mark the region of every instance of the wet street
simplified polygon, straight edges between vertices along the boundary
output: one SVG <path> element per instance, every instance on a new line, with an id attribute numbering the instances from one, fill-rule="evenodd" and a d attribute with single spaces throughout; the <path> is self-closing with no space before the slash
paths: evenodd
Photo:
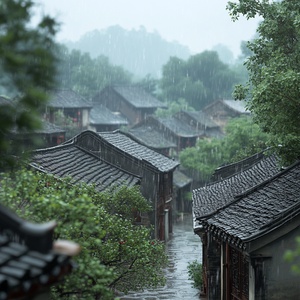
<path id="1" fill-rule="evenodd" d="M 166 246 L 166 250 L 169 257 L 169 267 L 165 270 L 167 282 L 165 286 L 154 290 L 147 290 L 140 293 L 132 292 L 127 295 L 120 298 L 122 300 L 145 300 L 168 299 L 180 300 L 185 299 L 190 300 L 199 299 L 199 290 L 192 287 L 192 281 L 188 279 L 187 267 L 189 262 L 196 260 L 201 261 L 201 247 L 200 238 L 193 233 L 192 220 L 192 215 L 186 215 L 174 224 L 173 228 L 173 232 Z"/>

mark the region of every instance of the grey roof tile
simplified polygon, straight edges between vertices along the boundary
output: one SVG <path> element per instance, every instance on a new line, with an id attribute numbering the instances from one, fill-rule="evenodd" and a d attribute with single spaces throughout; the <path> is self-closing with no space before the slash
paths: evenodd
<path id="1" fill-rule="evenodd" d="M 53 90 L 49 92 L 50 96 L 50 97 L 49 101 L 47 105 L 50 107 L 57 108 L 91 108 L 92 106 L 91 102 L 88 101 L 80 95 L 72 90 L 68 89 L 64 89 L 60 90 Z"/>
<path id="2" fill-rule="evenodd" d="M 178 170 L 175 170 L 173 174 L 173 181 L 174 185 L 180 188 L 181 188 L 191 183 L 192 181 L 192 179 L 187 176 L 183 173 Z"/>
<path id="3" fill-rule="evenodd" d="M 108 132 L 98 133 L 100 137 L 104 139 L 104 140 L 120 150 L 122 152 L 126 153 L 131 156 L 139 160 L 144 160 L 155 168 L 162 172 L 167 172 L 172 170 L 176 168 L 179 164 L 178 162 L 171 159 L 143 145 L 135 141 L 127 135 L 119 131 L 112 132 Z"/>
<path id="4" fill-rule="evenodd" d="M 204 218 L 232 202 L 235 196 L 244 192 L 256 185 L 275 175 L 279 170 L 278 162 L 275 156 L 271 155 L 272 156 L 262 156 L 262 159 L 258 161 L 254 160 L 253 165 L 248 165 L 248 167 L 233 175 L 228 177 L 225 179 L 205 186 L 198 189 L 193 190 L 193 209 L 195 217 L 198 219 Z"/>
<path id="5" fill-rule="evenodd" d="M 107 108 L 104 106 L 100 104 L 94 103 L 93 107 L 90 112 L 90 123 L 96 125 L 128 125 L 128 121 L 123 116 L 115 114 Z"/>
<path id="6" fill-rule="evenodd" d="M 165 127 L 177 135 L 183 137 L 197 137 L 201 134 L 204 134 L 204 132 L 195 130 L 194 128 L 182 121 L 174 117 L 168 117 L 164 118 L 160 117 L 155 119 L 159 120 L 157 121 L 160 123 Z"/>
<path id="7" fill-rule="evenodd" d="M 293 216 L 300 214 L 300 162 L 297 162 L 296 164 L 285 170 L 279 173 L 242 194 L 236 197 L 234 202 L 214 214 L 204 222 L 206 226 L 222 231 L 227 235 L 237 238 L 243 242 L 247 242 L 257 238 L 265 234 L 270 231 L 275 227 L 282 225 L 286 220 L 291 220 Z"/>
<path id="8" fill-rule="evenodd" d="M 121 96 L 127 101 L 135 107 L 140 108 L 164 108 L 167 106 L 166 105 L 141 88 L 136 86 L 125 86 L 119 85 L 121 86 L 115 85 L 117 86 L 113 86 L 113 89 Z"/>
<path id="9" fill-rule="evenodd" d="M 137 126 L 129 130 L 129 132 L 132 136 L 143 144 L 153 149 L 155 149 L 176 148 L 177 147 L 175 143 L 170 142 L 169 140 L 165 139 L 163 134 L 152 126 L 144 124 L 146 125 Z"/>
<path id="10" fill-rule="evenodd" d="M 82 182 L 89 184 L 94 184 L 96 189 L 99 191 L 105 190 L 114 186 L 119 186 L 124 184 L 128 186 L 134 186 L 140 182 L 140 178 L 116 167 L 100 159 L 92 154 L 87 152 L 73 144 L 66 144 L 58 146 L 34 151 L 31 162 L 31 166 L 41 171 L 52 174 L 60 178 L 69 176 L 72 177 L 72 182 L 75 184 Z"/>
<path id="11" fill-rule="evenodd" d="M 250 110 L 249 112 L 248 109 L 247 111 L 245 102 L 241 101 L 233 100 L 222 100 L 225 105 L 236 111 L 240 113 L 246 114 L 250 114 Z"/>
<path id="12" fill-rule="evenodd" d="M 47 134 L 60 133 L 64 133 L 67 131 L 54 124 L 44 120 L 42 120 L 42 128 L 40 129 L 35 130 L 34 132 L 39 133 Z"/>
<path id="13" fill-rule="evenodd" d="M 219 125 L 214 122 L 211 118 L 211 117 L 206 114 L 205 112 L 201 111 L 184 111 L 181 113 L 185 113 L 187 115 L 196 122 L 197 122 L 205 127 L 210 128 L 219 128 Z"/>

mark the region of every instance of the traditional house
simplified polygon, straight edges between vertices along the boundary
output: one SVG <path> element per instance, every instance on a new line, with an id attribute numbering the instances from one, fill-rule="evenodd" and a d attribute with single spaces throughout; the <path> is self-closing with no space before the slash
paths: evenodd
<path id="1" fill-rule="evenodd" d="M 172 150 L 177 148 L 176 144 L 169 140 L 165 138 L 164 133 L 156 128 L 147 120 L 151 118 L 147 118 L 146 120 L 139 123 L 132 127 L 129 131 L 129 133 L 133 139 L 137 140 L 140 143 L 157 152 L 172 158 Z"/>
<path id="2" fill-rule="evenodd" d="M 229 119 L 232 118 L 239 117 L 245 115 L 250 115 L 250 113 L 246 108 L 245 103 L 241 101 L 229 100 L 217 100 L 203 108 L 202 112 L 211 117 L 212 120 L 216 123 L 222 128 L 226 125 Z"/>
<path id="3" fill-rule="evenodd" d="M 208 295 L 208 299 L 220 299 L 223 294 L 225 285 L 224 278 L 224 273 L 220 272 L 225 270 L 221 262 L 221 258 L 224 253 L 220 243 L 216 241 L 216 237 L 207 229 L 209 227 L 203 227 L 206 221 L 210 219 L 214 214 L 218 213 L 222 214 L 222 211 L 236 201 L 236 196 L 242 194 L 264 182 L 274 177 L 279 171 L 277 159 L 274 155 L 268 156 L 263 152 L 229 166 L 230 172 L 226 171 L 226 167 L 222 167 L 223 176 L 220 169 L 218 177 L 223 179 L 200 188 L 193 190 L 193 214 L 195 222 L 194 225 L 194 232 L 200 236 L 202 241 L 203 265 L 203 276 L 204 280 L 203 287 L 203 293 Z M 252 221 L 249 215 L 248 223 L 251 223 Z M 259 215 L 262 219 L 267 216 Z M 241 230 L 245 228 L 238 225 Z M 260 207 L 259 202 L 256 207 Z M 231 226 L 225 229 L 229 230 Z M 243 299 L 241 298 L 232 298 L 235 299 Z M 222 299 L 230 299 L 222 297 Z M 244 212 L 243 209 L 240 213 Z"/>
<path id="4" fill-rule="evenodd" d="M 184 111 L 184 110 L 179 112 L 173 116 L 187 124 L 188 124 L 197 131 L 200 132 L 204 131 L 204 136 L 208 138 L 219 138 L 224 136 L 224 135 L 220 127 L 217 123 L 212 120 L 212 117 L 201 111 Z"/>
<path id="5" fill-rule="evenodd" d="M 136 86 L 108 86 L 100 92 L 93 97 L 93 103 L 102 104 L 113 112 L 120 113 L 126 117 L 130 125 L 136 124 L 140 122 L 146 118 L 146 116 L 151 115 L 155 112 L 157 108 L 166 108 L 166 105 L 161 102 L 150 94 L 145 91 L 141 88 Z"/>
<path id="6" fill-rule="evenodd" d="M 226 299 L 268 299 L 272 300 L 287 299 L 295 300 L 299 298 L 300 294 L 299 277 L 292 273 L 291 265 L 284 260 L 284 254 L 287 249 L 296 249 L 296 238 L 300 236 L 300 162 L 299 162 L 277 174 L 272 178 L 266 181 L 235 197 L 235 201 L 206 219 L 202 224 L 208 233 L 220 247 L 220 258 L 221 298 Z M 293 261 L 299 265 L 300 259 Z"/>
<path id="7" fill-rule="evenodd" d="M 98 133 L 90 131 L 86 131 L 73 138 L 71 143 L 76 143 L 77 146 L 86 151 L 95 155 L 100 159 L 103 159 L 116 167 L 124 170 L 141 178 L 141 191 L 143 195 L 153 206 L 153 211 L 150 217 L 151 222 L 154 226 L 154 236 L 162 240 L 167 240 L 170 232 L 172 232 L 172 207 L 173 185 L 173 172 L 179 164 L 178 162 L 154 151 L 134 140 L 128 135 L 119 131 Z"/>
<path id="8" fill-rule="evenodd" d="M 39 146 L 40 147 L 49 147 L 60 144 L 65 141 L 65 130 L 60 128 L 53 124 L 42 119 L 41 122 L 41 128 L 37 129 L 31 132 L 24 131 L 20 132 L 16 125 L 11 129 L 7 137 L 7 139 L 11 140 L 11 143 L 17 144 L 18 150 L 31 148 Z M 0 96 L 0 104 L 1 110 L 6 109 L 11 106 L 15 106 L 16 104 L 14 101 L 6 97 Z"/>
<path id="9" fill-rule="evenodd" d="M 140 178 L 107 162 L 103 159 L 88 151 L 87 151 L 79 146 L 76 139 L 72 139 L 65 144 L 55 147 L 37 150 L 33 151 L 30 166 L 39 171 L 52 174 L 58 178 L 71 177 L 73 184 L 81 184 L 79 183 L 93 184 L 96 190 L 101 191 L 120 186 L 125 185 L 129 187 L 140 184 Z"/>
<path id="10" fill-rule="evenodd" d="M 61 90 L 53 90 L 49 92 L 50 96 L 50 99 L 46 106 L 45 119 L 50 122 L 56 124 L 55 112 L 59 111 L 63 112 L 64 116 L 69 117 L 80 131 L 88 128 L 89 124 L 89 116 L 92 105 L 91 103 L 77 93 L 72 90 L 68 89 L 63 89 Z"/>
<path id="11" fill-rule="evenodd" d="M 36 138 L 40 140 L 40 145 L 41 143 L 43 147 L 50 147 L 58 145 L 64 142 L 65 141 L 65 137 L 66 131 L 62 129 L 54 124 L 51 123 L 44 120 L 42 120 L 42 125 L 41 129 L 39 129 L 35 130 L 33 134 L 34 138 Z"/>
<path id="12" fill-rule="evenodd" d="M 92 110 L 91 108 L 90 117 L 90 122 L 89 129 L 96 132 L 113 131 L 121 128 L 122 127 L 126 127 L 128 126 L 128 122 L 125 117 L 124 117 L 119 113 L 114 113 L 107 108 L 103 105 L 95 103 L 94 104 Z"/>
<path id="13" fill-rule="evenodd" d="M 199 137 L 204 135 L 204 130 L 197 130 L 182 120 L 174 117 L 159 117 L 149 116 L 147 119 L 149 124 L 152 124 L 152 126 L 161 132 L 166 139 L 176 144 L 177 148 L 176 150 L 177 154 L 182 150 L 186 148 L 195 146 L 196 142 Z"/>
<path id="14" fill-rule="evenodd" d="M 195 222 L 194 227 L 195 232 L 201 236 L 203 242 L 204 290 L 210 299 L 298 299 L 300 294 L 298 279 L 291 271 L 291 266 L 282 258 L 286 249 L 293 249 L 296 245 L 295 238 L 300 235 L 300 203 L 299 199 L 300 185 L 300 161 L 280 172 L 273 156 L 259 160 L 255 158 L 251 167 L 249 158 L 244 166 L 238 166 L 238 172 L 233 175 L 229 175 L 235 169 L 230 165 L 231 172 L 225 172 L 224 179 L 208 186 L 194 191 L 193 197 Z"/>
<path id="15" fill-rule="evenodd" d="M 181 213 L 186 213 L 186 212 L 190 213 L 192 210 L 192 196 L 191 198 L 192 192 L 192 179 L 187 176 L 179 170 L 175 170 L 173 177 L 174 195 L 173 207 L 173 211 L 177 213 L 177 215 Z"/>
<path id="16" fill-rule="evenodd" d="M 0 205 L 0 299 L 50 299 L 50 287 L 63 279 L 65 275 L 69 274 L 72 270 L 73 264 L 71 259 L 74 255 L 78 254 L 80 250 L 78 245 L 69 241 L 59 241 L 53 242 L 53 236 L 56 223 L 52 222 L 41 224 L 34 224 L 21 219 L 8 209 Z"/>

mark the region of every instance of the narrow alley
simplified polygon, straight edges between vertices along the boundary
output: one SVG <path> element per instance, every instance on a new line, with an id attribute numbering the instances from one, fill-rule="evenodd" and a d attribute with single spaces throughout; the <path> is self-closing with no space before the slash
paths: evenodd
<path id="1" fill-rule="evenodd" d="M 152 300 L 161 299 L 180 300 L 185 299 L 190 300 L 199 299 L 199 290 L 192 287 L 192 281 L 188 279 L 187 267 L 189 263 L 195 260 L 201 261 L 201 245 L 200 238 L 193 233 L 192 220 L 192 216 L 190 215 L 184 215 L 184 217 L 176 222 L 173 227 L 173 233 L 171 236 L 169 241 L 166 246 L 166 251 L 168 252 L 169 260 L 169 267 L 165 270 L 167 282 L 165 286 L 157 289 L 144 291 L 140 293 L 132 292 L 125 296 L 121 296 L 121 300 Z"/>

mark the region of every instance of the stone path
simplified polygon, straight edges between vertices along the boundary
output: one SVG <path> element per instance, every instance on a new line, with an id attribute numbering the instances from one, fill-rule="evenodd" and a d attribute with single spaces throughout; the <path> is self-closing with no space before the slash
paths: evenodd
<path id="1" fill-rule="evenodd" d="M 199 290 L 192 287 L 192 282 L 188 278 L 187 267 L 189 262 L 196 260 L 201 261 L 202 254 L 201 253 L 201 245 L 200 238 L 193 233 L 192 220 L 191 215 L 185 215 L 181 220 L 174 224 L 173 231 L 169 241 L 165 247 L 169 257 L 169 265 L 165 271 L 167 280 L 166 286 L 153 290 L 149 290 L 139 293 L 131 292 L 127 295 L 120 298 L 122 300 L 154 300 L 161 299 L 180 300 L 184 299 L 189 300 L 199 300 Z"/>

